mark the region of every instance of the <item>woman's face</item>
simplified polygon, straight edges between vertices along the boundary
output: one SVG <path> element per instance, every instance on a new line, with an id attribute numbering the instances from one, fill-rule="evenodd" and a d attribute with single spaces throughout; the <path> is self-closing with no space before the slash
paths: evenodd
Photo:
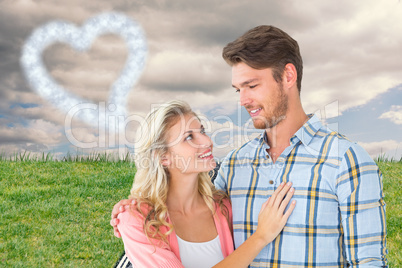
<path id="1" fill-rule="evenodd" d="M 213 145 L 211 140 L 205 133 L 205 131 L 199 120 L 193 115 L 185 115 L 180 117 L 177 121 L 169 130 L 167 134 L 168 147 L 168 151 L 163 160 L 163 164 L 168 167 L 169 171 L 173 174 L 173 172 L 178 171 L 181 173 L 198 173 L 208 171 L 216 167 L 216 164 L 212 154 L 212 149 Z"/>

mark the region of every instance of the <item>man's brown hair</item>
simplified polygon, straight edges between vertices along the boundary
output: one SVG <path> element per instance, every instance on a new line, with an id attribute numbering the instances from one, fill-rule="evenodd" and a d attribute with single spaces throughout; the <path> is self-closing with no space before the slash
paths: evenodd
<path id="1" fill-rule="evenodd" d="M 285 68 L 286 64 L 291 63 L 295 66 L 297 73 L 297 86 L 300 93 L 303 68 L 303 64 L 299 49 L 298 43 L 285 32 L 273 26 L 262 25 L 254 28 L 246 32 L 246 33 L 224 47 L 222 55 L 225 61 L 231 66 L 236 64 L 242 62 L 255 69 L 259 69 L 272 68 L 274 80 L 280 84 L 282 81 L 282 75 Z"/>

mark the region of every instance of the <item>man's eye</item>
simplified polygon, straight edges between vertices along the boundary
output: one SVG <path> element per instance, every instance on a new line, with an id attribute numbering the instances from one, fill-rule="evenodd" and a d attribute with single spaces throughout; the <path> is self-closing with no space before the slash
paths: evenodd
<path id="1" fill-rule="evenodd" d="M 253 88 L 257 87 L 257 85 L 251 85 L 248 87 Z"/>
<path id="2" fill-rule="evenodd" d="M 240 89 L 235 89 L 235 92 L 238 93 L 240 92 Z"/>

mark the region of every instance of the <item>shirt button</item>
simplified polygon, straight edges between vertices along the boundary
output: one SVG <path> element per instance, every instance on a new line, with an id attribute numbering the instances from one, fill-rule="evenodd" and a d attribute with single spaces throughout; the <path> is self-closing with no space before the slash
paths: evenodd
<path id="1" fill-rule="evenodd" d="M 269 180 L 269 184 L 272 184 L 270 185 L 274 184 L 274 181 L 273 180 Z"/>

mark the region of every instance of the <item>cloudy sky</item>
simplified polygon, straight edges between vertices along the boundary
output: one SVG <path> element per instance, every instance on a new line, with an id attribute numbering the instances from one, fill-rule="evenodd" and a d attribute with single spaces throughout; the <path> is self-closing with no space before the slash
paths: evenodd
<path id="1" fill-rule="evenodd" d="M 263 24 L 278 26 L 299 42 L 304 62 L 304 73 L 302 85 L 302 100 L 306 113 L 317 113 L 329 126 L 361 144 L 374 157 L 381 153 L 399 159 L 402 154 L 402 5 L 399 0 L 377 1 L 372 0 L 342 1 L 298 1 L 294 0 L 274 1 L 254 1 L 122 0 L 55 1 L 47 0 L 0 0 L 0 151 L 7 154 L 23 151 L 38 152 L 50 152 L 59 157 L 67 153 L 102 151 L 114 152 L 119 148 L 132 149 L 136 130 L 145 114 L 153 107 L 172 99 L 185 100 L 203 117 L 215 144 L 217 158 L 221 157 L 256 133 L 249 124 L 249 116 L 238 103 L 238 95 L 231 86 L 231 71 L 221 57 L 222 47 L 252 27 Z M 140 24 L 145 33 L 148 51 L 142 74 L 127 96 L 127 113 L 124 121 L 125 131 L 117 134 L 99 125 L 82 121 L 46 97 L 40 96 L 26 79 L 20 63 L 23 48 L 33 31 L 52 21 L 64 21 L 80 27 L 90 18 L 106 12 L 117 12 Z M 48 74 L 64 91 L 80 97 L 88 103 L 107 109 L 111 84 L 120 77 L 130 53 L 125 41 L 117 34 L 104 34 L 95 39 L 89 50 L 81 53 L 65 43 L 55 43 L 48 46 L 40 56 Z"/>

